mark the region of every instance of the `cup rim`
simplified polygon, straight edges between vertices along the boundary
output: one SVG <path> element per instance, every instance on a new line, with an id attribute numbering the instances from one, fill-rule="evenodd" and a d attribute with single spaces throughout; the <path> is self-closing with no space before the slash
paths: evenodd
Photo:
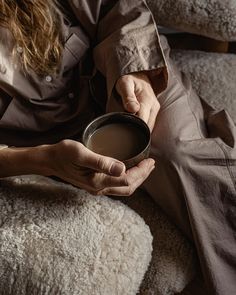
<path id="1" fill-rule="evenodd" d="M 151 138 L 151 133 L 149 128 L 145 121 L 140 118 L 136 115 L 131 113 L 123 112 L 109 112 L 111 113 L 107 113 L 96 118 L 89 123 L 84 130 L 82 136 L 82 143 L 83 143 L 85 147 L 87 147 L 85 141 L 86 141 L 85 137 L 88 130 L 95 122 L 102 119 L 106 119 L 107 117 L 111 117 L 117 115 L 135 118 L 135 120 L 139 121 L 146 130 L 148 135 L 148 139 L 146 144 L 144 148 L 136 155 L 132 157 L 125 160 L 122 160 L 120 161 L 124 163 L 129 162 L 133 160 L 143 153 L 150 148 Z M 137 123 L 136 125 L 138 125 Z"/>

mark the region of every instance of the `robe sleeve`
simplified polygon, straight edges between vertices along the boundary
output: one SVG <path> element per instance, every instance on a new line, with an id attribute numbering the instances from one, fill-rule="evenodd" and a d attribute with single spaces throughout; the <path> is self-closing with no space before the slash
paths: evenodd
<path id="1" fill-rule="evenodd" d="M 95 42 L 93 53 L 94 61 L 96 67 L 106 78 L 108 99 L 110 98 L 117 80 L 120 76 L 136 72 L 145 71 L 151 80 L 154 91 L 157 95 L 167 87 L 168 74 L 166 60 L 161 45 L 156 23 L 150 10 L 145 0 L 71 0 L 71 5 L 84 28 L 88 31 L 89 35 Z"/>

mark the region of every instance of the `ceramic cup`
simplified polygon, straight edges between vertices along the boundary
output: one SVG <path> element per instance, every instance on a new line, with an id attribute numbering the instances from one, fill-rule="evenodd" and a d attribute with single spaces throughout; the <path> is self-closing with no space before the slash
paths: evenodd
<path id="1" fill-rule="evenodd" d="M 148 158 L 150 149 L 151 136 L 149 128 L 143 120 L 132 114 L 123 112 L 118 112 L 114 113 L 109 113 L 101 116 L 92 121 L 85 129 L 82 137 L 82 141 L 85 146 L 95 152 L 101 154 L 115 158 L 123 162 L 128 169 L 136 165 L 144 159 Z"/>

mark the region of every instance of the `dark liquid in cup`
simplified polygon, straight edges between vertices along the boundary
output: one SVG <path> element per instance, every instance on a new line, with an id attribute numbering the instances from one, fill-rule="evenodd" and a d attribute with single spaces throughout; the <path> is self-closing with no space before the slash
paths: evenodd
<path id="1" fill-rule="evenodd" d="M 127 123 L 114 123 L 112 124 L 106 125 L 98 129 L 92 134 L 88 140 L 87 145 L 88 148 L 96 153 L 115 158 L 121 161 L 129 159 L 136 156 L 144 149 L 147 142 L 145 136 L 142 131 L 137 127 L 131 124 Z"/>

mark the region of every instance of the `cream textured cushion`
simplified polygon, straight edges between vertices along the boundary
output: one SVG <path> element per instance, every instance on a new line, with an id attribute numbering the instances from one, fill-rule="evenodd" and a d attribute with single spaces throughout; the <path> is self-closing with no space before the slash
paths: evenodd
<path id="1" fill-rule="evenodd" d="M 196 254 L 193 246 L 171 222 L 153 200 L 145 193 L 141 191 L 137 191 L 135 197 L 124 199 L 124 202 L 138 213 L 145 221 L 149 225 L 153 238 L 153 250 L 151 263 L 140 288 L 140 295 L 170 295 L 180 293 L 189 282 L 193 279 L 195 272 Z"/>
<path id="2" fill-rule="evenodd" d="M 175 61 L 180 69 L 187 75 L 190 77 L 193 87 L 197 93 L 199 95 L 217 110 L 226 109 L 230 114 L 236 124 L 236 55 L 234 54 L 209 53 L 198 51 L 193 51 L 173 50 L 171 56 Z"/>
<path id="3" fill-rule="evenodd" d="M 118 201 L 112 200 L 105 197 L 94 197 L 85 192 L 67 185 L 39 176 L 27 176 L 2 180 L 0 191 L 0 290 L 7 295 L 59 295 L 63 294 L 74 295 L 80 294 L 85 295 L 133 295 L 137 293 L 152 256 L 152 262 L 140 290 L 140 294 L 154 294 L 166 295 L 181 291 L 192 278 L 194 274 L 194 255 L 192 247 L 172 224 L 168 220 L 148 196 L 138 192 L 136 197 L 124 199 L 137 213 Z M 153 244 L 155 248 L 152 254 L 152 238 L 149 228 L 138 214 L 142 215 L 150 227 L 154 236 Z"/>
<path id="4" fill-rule="evenodd" d="M 0 294 L 9 295 L 76 295 L 80 294 L 87 295 L 136 294 L 138 290 L 151 258 L 152 246 L 152 238 L 149 228 L 135 212 L 119 202 L 111 200 L 106 197 L 94 197 L 83 191 L 42 177 L 34 176 L 17 178 L 8 181 L 4 180 L 0 189 Z"/>
<path id="5" fill-rule="evenodd" d="M 150 7 L 158 24 L 159 25 L 181 30 L 181 31 L 193 33 L 213 38 L 218 40 L 235 41 L 236 39 L 236 0 L 146 0 Z"/>

